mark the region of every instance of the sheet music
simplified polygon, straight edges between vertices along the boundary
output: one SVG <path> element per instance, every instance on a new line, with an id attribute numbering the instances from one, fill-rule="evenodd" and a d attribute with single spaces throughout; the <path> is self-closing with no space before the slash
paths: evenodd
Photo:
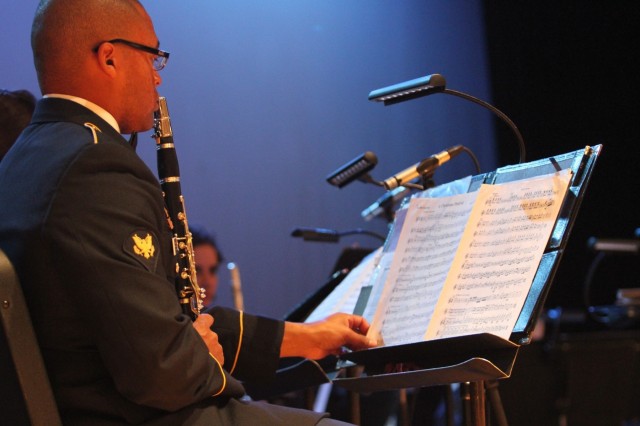
<path id="1" fill-rule="evenodd" d="M 570 179 L 570 170 L 550 175 L 498 185 L 482 185 L 477 192 L 450 196 L 443 198 L 413 198 L 406 212 L 385 279 L 380 291 L 369 335 L 378 339 L 383 345 L 394 345 L 438 338 L 488 332 L 508 339 L 527 295 L 545 247 L 553 228 Z"/>
<path id="2" fill-rule="evenodd" d="M 304 322 L 313 322 L 323 319 L 332 314 L 338 312 L 352 313 L 356 304 L 361 287 L 369 283 L 372 274 L 382 251 L 382 247 L 369 254 L 354 268 L 350 271 L 347 275 L 336 287 L 312 312 Z"/>
<path id="3" fill-rule="evenodd" d="M 372 287 L 364 310 L 362 316 L 371 324 L 373 318 L 376 312 L 379 302 L 386 280 L 393 257 L 394 252 L 383 252 L 369 284 Z"/>
<path id="4" fill-rule="evenodd" d="M 569 169 L 557 173 L 530 179 L 497 185 L 483 185 L 479 190 L 478 197 L 443 289 L 427 331 L 423 340 L 488 332 L 508 340 L 520 313 L 555 223 L 571 177 Z"/>
<path id="5" fill-rule="evenodd" d="M 419 341 L 425 332 L 443 286 L 477 193 L 466 193 L 443 198 L 412 198 L 399 238 L 393 259 L 379 303 L 380 308 L 373 319 L 370 336 L 378 338 L 381 344 L 392 345 Z"/>
<path id="6" fill-rule="evenodd" d="M 387 279 L 404 224 L 409 205 L 412 199 L 423 198 L 442 198 L 458 194 L 466 194 L 468 190 L 472 176 L 469 176 L 444 184 L 437 186 L 415 194 L 405 199 L 395 214 L 394 223 L 385 243 L 383 255 L 376 269 L 371 284 L 373 287 L 369 300 L 363 315 L 372 326 L 369 336 L 375 336 L 375 338 L 380 339 L 380 324 L 375 325 L 375 316 L 386 285 Z"/>

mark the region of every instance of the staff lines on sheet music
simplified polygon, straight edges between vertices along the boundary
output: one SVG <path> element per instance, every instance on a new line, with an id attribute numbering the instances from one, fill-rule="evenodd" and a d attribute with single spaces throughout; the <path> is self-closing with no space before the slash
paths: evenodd
<path id="1" fill-rule="evenodd" d="M 460 283 L 454 284 L 454 290 L 464 291 L 465 290 L 471 290 L 483 288 L 489 288 L 493 292 L 507 288 L 516 286 L 525 282 L 525 278 L 520 277 L 499 281 L 494 280 L 489 283 L 483 282 L 478 282 Z"/>
<path id="2" fill-rule="evenodd" d="M 546 211 L 535 213 L 527 214 L 517 217 L 511 218 L 510 221 L 511 223 L 515 224 L 519 222 L 535 222 L 546 219 L 550 219 L 551 211 Z M 490 227 L 499 225 L 504 223 L 504 218 L 491 219 L 481 218 L 478 222 L 477 226 L 480 228 L 483 227 Z"/>
<path id="3" fill-rule="evenodd" d="M 505 195 L 497 193 L 492 193 L 487 199 L 485 203 L 486 205 L 495 204 L 513 204 L 519 201 L 526 200 L 529 202 L 534 199 L 538 199 L 542 198 L 548 201 L 558 191 L 550 187 L 544 189 L 537 189 L 529 191 L 524 190 L 523 192 L 517 193 L 510 193 Z"/>
<path id="4" fill-rule="evenodd" d="M 447 267 L 451 264 L 450 259 L 436 259 L 432 262 L 425 262 L 422 264 L 418 264 L 414 263 L 407 266 L 403 266 L 399 267 L 398 272 L 399 274 L 408 273 L 419 271 L 431 271 L 440 268 Z"/>
<path id="5" fill-rule="evenodd" d="M 447 327 L 449 331 L 456 326 L 467 328 L 484 328 L 485 325 L 492 324 L 501 323 L 509 319 L 509 314 L 507 311 L 490 316 L 483 316 L 479 315 L 475 318 L 473 320 L 467 316 L 463 315 L 445 317 L 440 321 L 440 325 Z"/>
<path id="6" fill-rule="evenodd" d="M 402 252 L 403 254 L 412 253 L 423 253 L 427 252 L 432 254 L 437 257 L 449 255 L 457 249 L 457 247 L 452 249 L 450 246 L 452 244 L 447 244 L 447 242 L 440 240 L 442 241 L 429 241 L 429 245 L 425 243 L 419 246 L 410 246 L 405 248 Z M 441 248 L 444 248 L 444 250 L 437 250 Z"/>
<path id="7" fill-rule="evenodd" d="M 492 303 L 478 306 L 464 307 L 451 307 L 451 306 L 444 310 L 444 313 L 455 316 L 455 317 L 468 318 L 469 315 L 479 314 L 483 314 L 487 312 L 496 311 L 503 311 L 515 308 L 518 305 L 514 303 Z"/>
<path id="8" fill-rule="evenodd" d="M 386 331 L 397 330 L 403 330 L 407 327 L 401 326 L 393 326 L 399 322 L 408 321 L 409 324 L 414 324 L 414 327 L 408 327 L 412 329 L 421 328 L 427 328 L 422 324 L 416 324 L 417 321 L 424 320 L 425 316 L 420 314 L 411 313 L 404 310 L 402 314 L 397 314 L 396 319 L 392 325 L 388 325 L 386 318 L 381 322 L 388 327 Z"/>
<path id="9" fill-rule="evenodd" d="M 387 318 L 383 319 L 382 324 L 385 325 L 385 336 L 393 335 L 399 331 L 403 332 L 407 330 L 426 329 L 426 325 L 422 321 L 428 318 L 428 314 L 418 313 L 406 310 L 395 312 L 389 312 L 395 316 L 395 320 L 387 322 Z M 396 341 L 400 340 L 397 335 L 392 338 Z"/>
<path id="10" fill-rule="evenodd" d="M 450 327 L 446 329 L 442 329 L 436 333 L 436 337 L 441 338 L 452 336 L 457 336 L 463 334 L 473 334 L 474 332 L 491 333 L 497 333 L 501 331 L 503 327 L 501 322 L 493 325 L 481 323 L 470 326 L 466 326 Z"/>
<path id="11" fill-rule="evenodd" d="M 470 261 L 466 261 L 462 264 L 461 268 L 465 270 L 468 269 L 482 268 L 482 269 L 498 267 L 510 266 L 528 262 L 534 259 L 534 254 L 529 254 L 529 255 L 511 258 L 503 258 L 499 260 L 491 261 L 482 261 L 478 262 Z"/>
<path id="12" fill-rule="evenodd" d="M 417 341 L 414 336 L 424 334 L 426 329 L 425 320 L 429 318 L 428 316 L 410 314 L 408 315 L 402 315 L 397 319 L 410 325 L 405 327 L 395 322 L 392 324 L 386 324 L 383 320 L 383 324 L 385 327 L 385 331 L 383 339 L 383 345 L 393 345 Z"/>
<path id="13" fill-rule="evenodd" d="M 423 216 L 417 216 L 414 225 L 411 230 L 412 233 L 416 233 L 437 232 L 441 230 L 453 229 L 457 229 L 466 223 L 465 217 L 460 217 L 456 220 L 443 221 L 441 217 L 433 217 L 433 215 L 424 213 L 426 214 Z M 419 226 L 419 224 L 425 224 L 425 226 Z"/>
<path id="14" fill-rule="evenodd" d="M 415 306 L 421 306 L 425 306 L 426 302 L 438 296 L 440 291 L 436 288 L 428 287 L 424 287 L 419 295 L 421 297 L 413 297 L 417 301 Z M 400 291 L 393 294 L 389 299 L 389 306 L 395 306 L 396 303 L 400 303 L 404 306 L 413 306 L 415 305 L 405 305 L 406 301 L 407 294 L 406 293 L 416 289 L 416 287 L 412 288 L 408 287 L 406 288 L 400 289 Z"/>
<path id="15" fill-rule="evenodd" d="M 461 280 L 470 280 L 485 279 L 503 276 L 509 276 L 513 275 L 524 274 L 532 269 L 530 267 L 519 267 L 511 269 L 503 269 L 491 271 L 472 272 L 468 273 L 462 273 L 457 276 Z"/>
<path id="16" fill-rule="evenodd" d="M 399 344 L 417 340 L 416 337 L 424 334 L 428 325 L 429 321 L 433 314 L 434 306 L 433 300 L 428 303 L 414 304 L 407 306 L 399 303 L 389 304 L 385 310 L 385 315 L 382 321 L 381 326 L 384 330 L 382 334 L 385 344 Z M 430 297 L 435 300 L 437 293 Z M 389 318 L 394 318 L 389 321 L 386 320 Z"/>
<path id="17" fill-rule="evenodd" d="M 536 249 L 536 247 L 532 245 L 528 246 L 508 246 L 501 250 L 488 252 L 474 252 L 465 254 L 465 259 L 480 259 L 490 257 L 497 257 L 504 256 L 510 254 L 515 255 L 525 253 L 529 253 Z"/>
<path id="18" fill-rule="evenodd" d="M 439 219 L 446 219 L 446 222 L 450 222 L 454 218 L 463 218 L 468 214 L 472 207 L 470 206 L 461 211 L 460 208 L 465 206 L 465 202 L 460 198 L 452 202 L 443 200 L 435 210 L 433 206 L 423 205 L 418 206 L 417 208 L 422 214 L 418 215 L 415 219 L 416 222 L 435 221 Z"/>
<path id="19" fill-rule="evenodd" d="M 418 276 L 411 276 L 406 278 L 398 279 L 397 281 L 396 292 L 407 291 L 412 291 L 419 290 L 423 287 L 423 282 L 427 280 L 431 277 L 431 273 Z"/>
<path id="20" fill-rule="evenodd" d="M 433 241 L 435 245 L 445 245 L 447 244 L 442 244 L 441 239 L 446 241 L 456 239 L 460 236 L 460 231 L 456 230 L 448 233 L 443 233 L 436 235 L 430 236 L 430 238 L 426 239 L 423 237 L 413 237 L 408 239 L 406 243 L 410 244 L 428 241 Z M 413 236 L 415 227 L 410 234 Z"/>
<path id="21" fill-rule="evenodd" d="M 526 233 L 546 228 L 546 223 L 535 223 L 529 222 L 525 224 L 521 224 L 510 226 L 502 226 L 484 227 L 478 230 L 473 233 L 474 237 L 477 237 L 489 235 L 516 234 Z"/>
<path id="22" fill-rule="evenodd" d="M 502 239 L 491 240 L 485 241 L 472 240 L 469 245 L 469 247 L 476 248 L 481 248 L 495 246 L 501 246 L 507 244 L 516 243 L 520 243 L 528 241 L 536 241 L 539 237 L 534 233 L 527 234 L 522 234 L 512 235 Z"/>
<path id="23" fill-rule="evenodd" d="M 514 297 L 518 295 L 518 291 L 514 291 L 507 293 L 502 293 L 480 296 L 467 296 L 459 295 L 449 298 L 449 303 L 451 306 L 455 306 L 459 304 L 466 305 L 472 304 L 476 304 L 488 302 L 496 300 L 501 300 L 508 299 Z"/>
<path id="24" fill-rule="evenodd" d="M 424 271 L 420 268 L 416 271 L 423 271 L 423 274 L 418 275 L 414 274 L 398 274 L 396 281 L 396 292 L 398 288 L 402 288 L 417 289 L 425 283 L 441 281 L 447 275 L 449 271 L 446 267 L 441 270 L 436 270 Z M 414 284 L 415 286 L 408 287 L 408 284 Z M 414 272 L 412 269 L 410 272 Z"/>
<path id="25" fill-rule="evenodd" d="M 546 208 L 550 207 L 554 204 L 554 200 L 548 199 L 550 200 L 542 200 L 527 202 L 518 205 L 514 205 L 507 207 L 495 207 L 485 208 L 482 212 L 483 215 L 501 215 L 510 214 L 519 211 L 537 210 L 542 208 Z"/>
<path id="26" fill-rule="evenodd" d="M 418 311 L 426 306 L 426 302 L 425 304 L 422 300 L 412 299 L 410 302 L 404 301 L 405 303 L 401 305 L 389 305 L 387 312 L 389 313 L 393 313 L 397 314 L 403 312 L 414 312 Z"/>
<path id="27" fill-rule="evenodd" d="M 431 266 L 428 261 L 433 258 L 440 258 L 444 256 L 449 256 L 455 253 L 458 247 L 454 247 L 443 250 L 430 250 L 430 254 L 426 255 L 414 255 L 403 257 L 400 263 L 402 264 L 407 263 L 425 263 L 424 266 Z M 413 251 L 405 250 L 404 253 L 410 253 Z"/>

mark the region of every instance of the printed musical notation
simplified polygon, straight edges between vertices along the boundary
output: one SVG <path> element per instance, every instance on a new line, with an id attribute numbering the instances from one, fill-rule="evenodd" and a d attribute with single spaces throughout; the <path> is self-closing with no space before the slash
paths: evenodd
<path id="1" fill-rule="evenodd" d="M 381 248 L 366 256 L 336 287 L 313 311 L 305 320 L 305 322 L 314 322 L 323 319 L 332 314 L 337 312 L 352 313 L 356 304 L 360 290 L 362 286 L 368 284 L 375 267 L 379 260 L 382 250 Z"/>
<path id="2" fill-rule="evenodd" d="M 434 314 L 424 339 L 451 337 L 482 332 L 489 332 L 508 339 L 520 313 L 555 223 L 570 180 L 569 169 L 555 174 L 498 185 L 484 185 L 480 188 L 476 204 L 470 214 L 467 228 L 461 239 L 459 254 L 453 261 Z M 473 302 L 461 303 L 472 298 Z"/>
<path id="3" fill-rule="evenodd" d="M 444 198 L 418 198 L 411 200 L 400 234 L 395 252 L 379 303 L 383 307 L 378 309 L 372 321 L 372 333 L 387 345 L 400 344 L 415 340 L 415 336 L 422 336 L 426 330 L 458 246 L 470 212 L 476 200 L 477 193 L 466 193 Z M 431 231 L 427 233 L 422 232 L 427 222 Z"/>
<path id="4" fill-rule="evenodd" d="M 505 339 L 509 337 L 527 295 L 548 240 L 553 228 L 570 181 L 570 171 L 566 170 L 550 175 L 497 185 L 482 185 L 478 191 L 439 198 L 414 197 L 410 202 L 400 228 L 394 230 L 396 242 L 393 258 L 389 262 L 375 306 L 366 308 L 374 310 L 370 335 L 379 339 L 386 346 L 440 338 L 485 332 L 493 333 Z"/>

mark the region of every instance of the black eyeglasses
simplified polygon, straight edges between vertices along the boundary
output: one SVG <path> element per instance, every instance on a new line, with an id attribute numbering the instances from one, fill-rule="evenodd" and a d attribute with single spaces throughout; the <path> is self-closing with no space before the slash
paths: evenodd
<path id="1" fill-rule="evenodd" d="M 106 43 L 119 43 L 124 44 L 128 46 L 154 55 L 153 63 L 153 67 L 156 71 L 160 71 L 165 67 L 169 57 L 170 53 L 162 50 L 130 41 L 123 39 L 114 39 L 106 41 L 100 43 L 95 47 L 94 47 L 93 51 L 96 52 L 101 44 Z"/>

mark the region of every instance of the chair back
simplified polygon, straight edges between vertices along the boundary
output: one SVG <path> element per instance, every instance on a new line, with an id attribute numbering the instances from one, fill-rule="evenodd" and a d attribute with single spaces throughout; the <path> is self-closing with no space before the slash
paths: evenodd
<path id="1" fill-rule="evenodd" d="M 3 373 L 0 385 L 4 408 L 0 414 L 5 424 L 41 426 L 62 425 L 49 380 L 24 297 L 15 269 L 6 254 L 0 249 L 0 310 L 2 325 L 0 336 L 0 369 Z"/>

